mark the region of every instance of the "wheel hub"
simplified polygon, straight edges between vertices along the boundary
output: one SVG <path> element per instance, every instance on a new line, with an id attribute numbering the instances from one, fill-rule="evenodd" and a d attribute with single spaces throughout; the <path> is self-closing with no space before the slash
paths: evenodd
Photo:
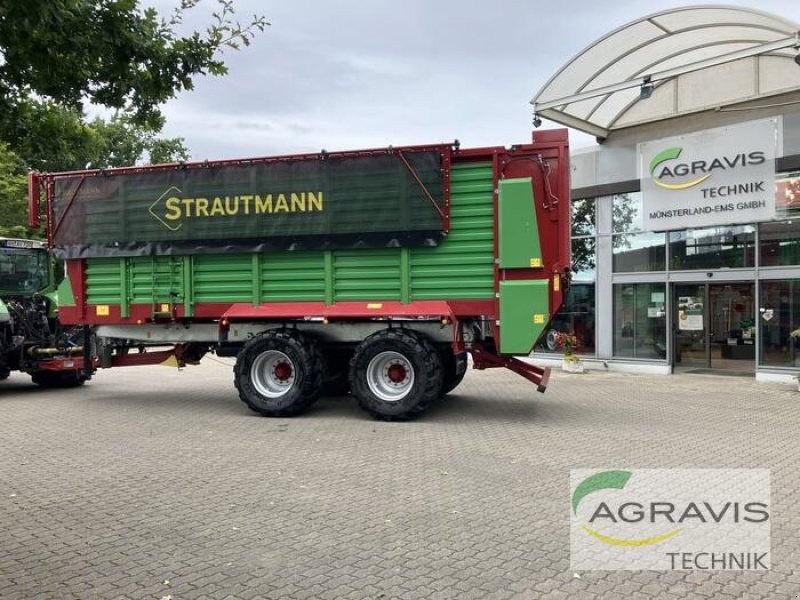
<path id="1" fill-rule="evenodd" d="M 293 387 L 296 381 L 296 370 L 292 361 L 285 353 L 277 350 L 266 350 L 256 357 L 252 364 L 250 371 L 250 381 L 257 392 L 266 398 L 279 398 L 288 393 Z"/>
<path id="2" fill-rule="evenodd" d="M 407 372 L 403 365 L 398 363 L 390 365 L 387 371 L 387 375 L 390 381 L 395 384 L 400 384 L 405 380 L 407 376 Z"/>
<path id="3" fill-rule="evenodd" d="M 412 390 L 415 380 L 414 368 L 407 356 L 395 351 L 385 351 L 377 354 L 370 361 L 366 369 L 367 383 L 372 393 L 383 401 L 390 402 L 398 402 L 407 396 Z"/>
<path id="4" fill-rule="evenodd" d="M 293 373 L 292 367 L 289 363 L 285 362 L 278 362 L 274 368 L 274 374 L 276 379 L 281 382 L 284 382 L 290 379 Z"/>

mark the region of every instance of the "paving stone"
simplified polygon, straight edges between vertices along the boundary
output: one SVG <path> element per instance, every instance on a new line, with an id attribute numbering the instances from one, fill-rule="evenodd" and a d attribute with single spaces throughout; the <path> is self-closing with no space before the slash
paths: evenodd
<path id="1" fill-rule="evenodd" d="M 209 356 L 202 365 L 179 372 L 160 367 L 138 367 L 101 372 L 81 390 L 40 390 L 18 373 L 0 385 L 0 598 L 108 598 L 157 600 L 171 593 L 174 600 L 345 598 L 379 600 L 433 598 L 633 598 L 674 600 L 688 598 L 799 598 L 800 513 L 794 505 L 800 482 L 800 403 L 796 391 L 745 379 L 689 375 L 656 377 L 594 372 L 580 376 L 554 375 L 547 393 L 540 396 L 525 380 L 505 371 L 469 372 L 462 385 L 420 420 L 402 424 L 371 421 L 349 398 L 323 399 L 303 418 L 269 420 L 252 415 L 236 397 L 229 360 Z M 631 466 L 660 467 L 746 467 L 771 469 L 773 517 L 772 571 L 768 572 L 582 572 L 577 580 L 570 568 L 566 513 L 570 468 Z"/>

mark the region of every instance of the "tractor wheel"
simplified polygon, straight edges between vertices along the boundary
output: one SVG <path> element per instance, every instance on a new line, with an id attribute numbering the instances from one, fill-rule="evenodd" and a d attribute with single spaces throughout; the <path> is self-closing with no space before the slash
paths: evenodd
<path id="1" fill-rule="evenodd" d="M 441 396 L 444 396 L 456 388 L 462 381 L 465 376 L 467 369 L 467 355 L 465 351 L 455 356 L 449 346 L 442 351 L 443 384 Z"/>
<path id="2" fill-rule="evenodd" d="M 545 338 L 544 346 L 547 351 L 554 352 L 558 349 L 558 338 L 561 333 L 557 330 L 552 328 L 547 331 Z"/>
<path id="3" fill-rule="evenodd" d="M 440 355 L 430 342 L 423 336 L 408 330 L 386 329 L 369 336 L 358 346 L 351 362 L 350 379 L 352 393 L 356 396 L 362 409 L 380 420 L 407 420 L 423 412 L 439 397 L 443 381 Z"/>
<path id="4" fill-rule="evenodd" d="M 269 331 L 249 341 L 238 354 L 234 369 L 235 384 L 241 399 L 253 411 L 268 417 L 288 417 L 298 415 L 310 407 L 319 398 L 323 373 L 322 358 L 316 342 L 294 331 L 284 329 Z"/>
<path id="5" fill-rule="evenodd" d="M 31 374 L 32 382 L 43 388 L 69 388 L 82 386 L 87 380 L 85 376 L 82 372 L 74 371 L 38 371 Z"/>

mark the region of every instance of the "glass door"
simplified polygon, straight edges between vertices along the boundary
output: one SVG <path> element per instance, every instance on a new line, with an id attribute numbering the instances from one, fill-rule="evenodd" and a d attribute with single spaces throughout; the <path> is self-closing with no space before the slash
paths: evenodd
<path id="1" fill-rule="evenodd" d="M 676 368 L 712 369 L 739 374 L 752 374 L 755 369 L 755 308 L 754 287 L 753 283 L 705 284 L 675 284 L 673 288 L 674 324 L 674 364 Z"/>
<path id="2" fill-rule="evenodd" d="M 711 362 L 711 368 L 732 371 L 753 373 L 755 369 L 755 308 L 754 285 L 750 283 L 733 283 L 729 284 L 708 284 L 709 310 L 709 335 Z"/>
<path id="3" fill-rule="evenodd" d="M 675 358 L 674 362 L 676 367 L 710 368 L 710 361 L 707 322 L 707 284 L 675 284 L 674 289 L 674 296 L 673 305 L 675 309 L 674 321 L 675 341 L 674 346 Z"/>

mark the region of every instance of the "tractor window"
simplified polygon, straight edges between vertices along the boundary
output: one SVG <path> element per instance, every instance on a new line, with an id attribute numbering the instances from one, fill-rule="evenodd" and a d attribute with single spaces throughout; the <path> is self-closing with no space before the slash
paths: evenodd
<path id="1" fill-rule="evenodd" d="M 0 248 L 0 290 L 9 293 L 30 294 L 47 287 L 49 270 L 47 250 L 6 248 Z"/>

